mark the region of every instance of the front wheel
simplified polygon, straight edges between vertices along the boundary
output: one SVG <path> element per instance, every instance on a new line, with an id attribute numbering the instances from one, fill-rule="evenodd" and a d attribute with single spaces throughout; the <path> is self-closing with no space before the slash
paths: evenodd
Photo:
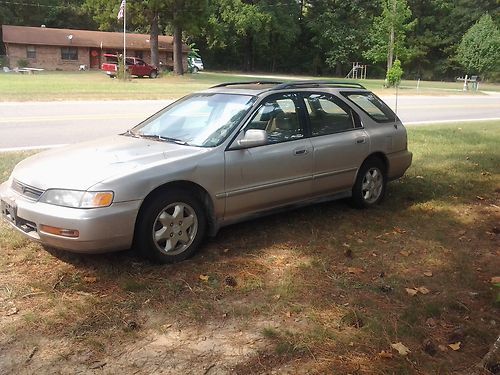
<path id="1" fill-rule="evenodd" d="M 155 71 L 151 71 L 149 75 L 149 77 L 153 79 L 158 77 L 158 72 L 154 70 Z"/>
<path id="2" fill-rule="evenodd" d="M 384 198 L 387 183 L 386 170 L 385 165 L 380 160 L 374 159 L 365 161 L 359 171 L 354 185 L 352 191 L 352 202 L 355 207 L 362 208 L 366 208 L 377 204 Z"/>
<path id="3" fill-rule="evenodd" d="M 184 260 L 193 255 L 199 246 L 204 236 L 206 228 L 206 221 L 203 206 L 195 197 L 188 193 L 176 190 L 166 190 L 157 194 L 147 201 L 141 211 L 136 228 L 135 244 L 140 253 L 157 263 L 174 263 Z"/>

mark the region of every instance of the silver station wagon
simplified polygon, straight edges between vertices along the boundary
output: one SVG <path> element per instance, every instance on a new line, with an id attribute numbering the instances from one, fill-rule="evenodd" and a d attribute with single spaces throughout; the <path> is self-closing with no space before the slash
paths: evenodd
<path id="1" fill-rule="evenodd" d="M 379 203 L 384 195 L 387 182 L 401 177 L 411 164 L 412 155 L 407 149 L 407 133 L 402 123 L 388 106 L 361 85 L 342 82 L 318 81 L 276 82 L 259 81 L 222 84 L 178 100 L 123 134 L 40 153 L 18 163 L 8 180 L 0 186 L 1 215 L 21 232 L 47 246 L 78 252 L 104 252 L 135 247 L 142 254 L 157 262 L 166 263 L 184 260 L 195 252 L 206 235 L 214 236 L 222 226 L 280 210 L 325 200 L 350 197 L 356 207 L 368 207 Z"/>

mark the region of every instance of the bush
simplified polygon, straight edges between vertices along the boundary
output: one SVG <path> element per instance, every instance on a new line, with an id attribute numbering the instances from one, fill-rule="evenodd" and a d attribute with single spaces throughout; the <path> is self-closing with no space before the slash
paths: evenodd
<path id="1" fill-rule="evenodd" d="M 7 56 L 0 56 L 0 67 L 4 67 L 4 66 L 8 67 L 9 65 L 9 61 Z"/>
<path id="2" fill-rule="evenodd" d="M 29 62 L 25 59 L 19 59 L 17 62 L 18 67 L 21 68 L 25 68 L 29 66 Z"/>
<path id="3" fill-rule="evenodd" d="M 398 86 L 401 80 L 403 73 L 400 60 L 396 59 L 393 64 L 391 68 L 392 69 L 389 69 L 386 76 L 387 86 L 389 87 L 393 87 Z"/>
<path id="4" fill-rule="evenodd" d="M 118 70 L 116 76 L 118 79 L 129 80 L 131 79 L 131 76 L 128 70 L 126 68 L 124 71 L 124 61 L 122 56 L 119 56 L 118 59 Z"/>

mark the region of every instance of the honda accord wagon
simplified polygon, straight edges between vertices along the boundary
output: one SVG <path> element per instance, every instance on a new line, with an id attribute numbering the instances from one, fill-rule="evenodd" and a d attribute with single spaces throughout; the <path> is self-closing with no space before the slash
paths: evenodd
<path id="1" fill-rule="evenodd" d="M 0 204 L 2 217 L 23 234 L 48 246 L 78 252 L 102 252 L 133 248 L 156 262 L 169 263 L 184 260 L 196 251 L 206 235 L 214 236 L 222 226 L 281 210 L 331 199 L 349 198 L 356 207 L 365 208 L 378 204 L 384 196 L 387 182 L 402 177 L 411 163 L 412 155 L 408 150 L 406 129 L 394 112 L 375 95 L 359 84 L 327 81 L 280 82 L 256 81 L 222 84 L 187 96 L 171 104 L 123 134 L 43 152 L 21 161 L 14 169 L 9 179 L 0 186 Z"/>

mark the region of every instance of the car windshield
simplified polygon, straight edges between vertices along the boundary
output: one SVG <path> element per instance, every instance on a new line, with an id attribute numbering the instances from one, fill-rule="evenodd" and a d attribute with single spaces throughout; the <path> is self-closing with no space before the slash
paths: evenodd
<path id="1" fill-rule="evenodd" d="M 164 109 L 146 120 L 131 130 L 134 135 L 156 139 L 160 141 L 172 141 L 182 144 L 204 147 L 213 147 L 221 144 L 245 115 L 255 100 L 254 96 L 231 94 L 195 94 Z"/>

